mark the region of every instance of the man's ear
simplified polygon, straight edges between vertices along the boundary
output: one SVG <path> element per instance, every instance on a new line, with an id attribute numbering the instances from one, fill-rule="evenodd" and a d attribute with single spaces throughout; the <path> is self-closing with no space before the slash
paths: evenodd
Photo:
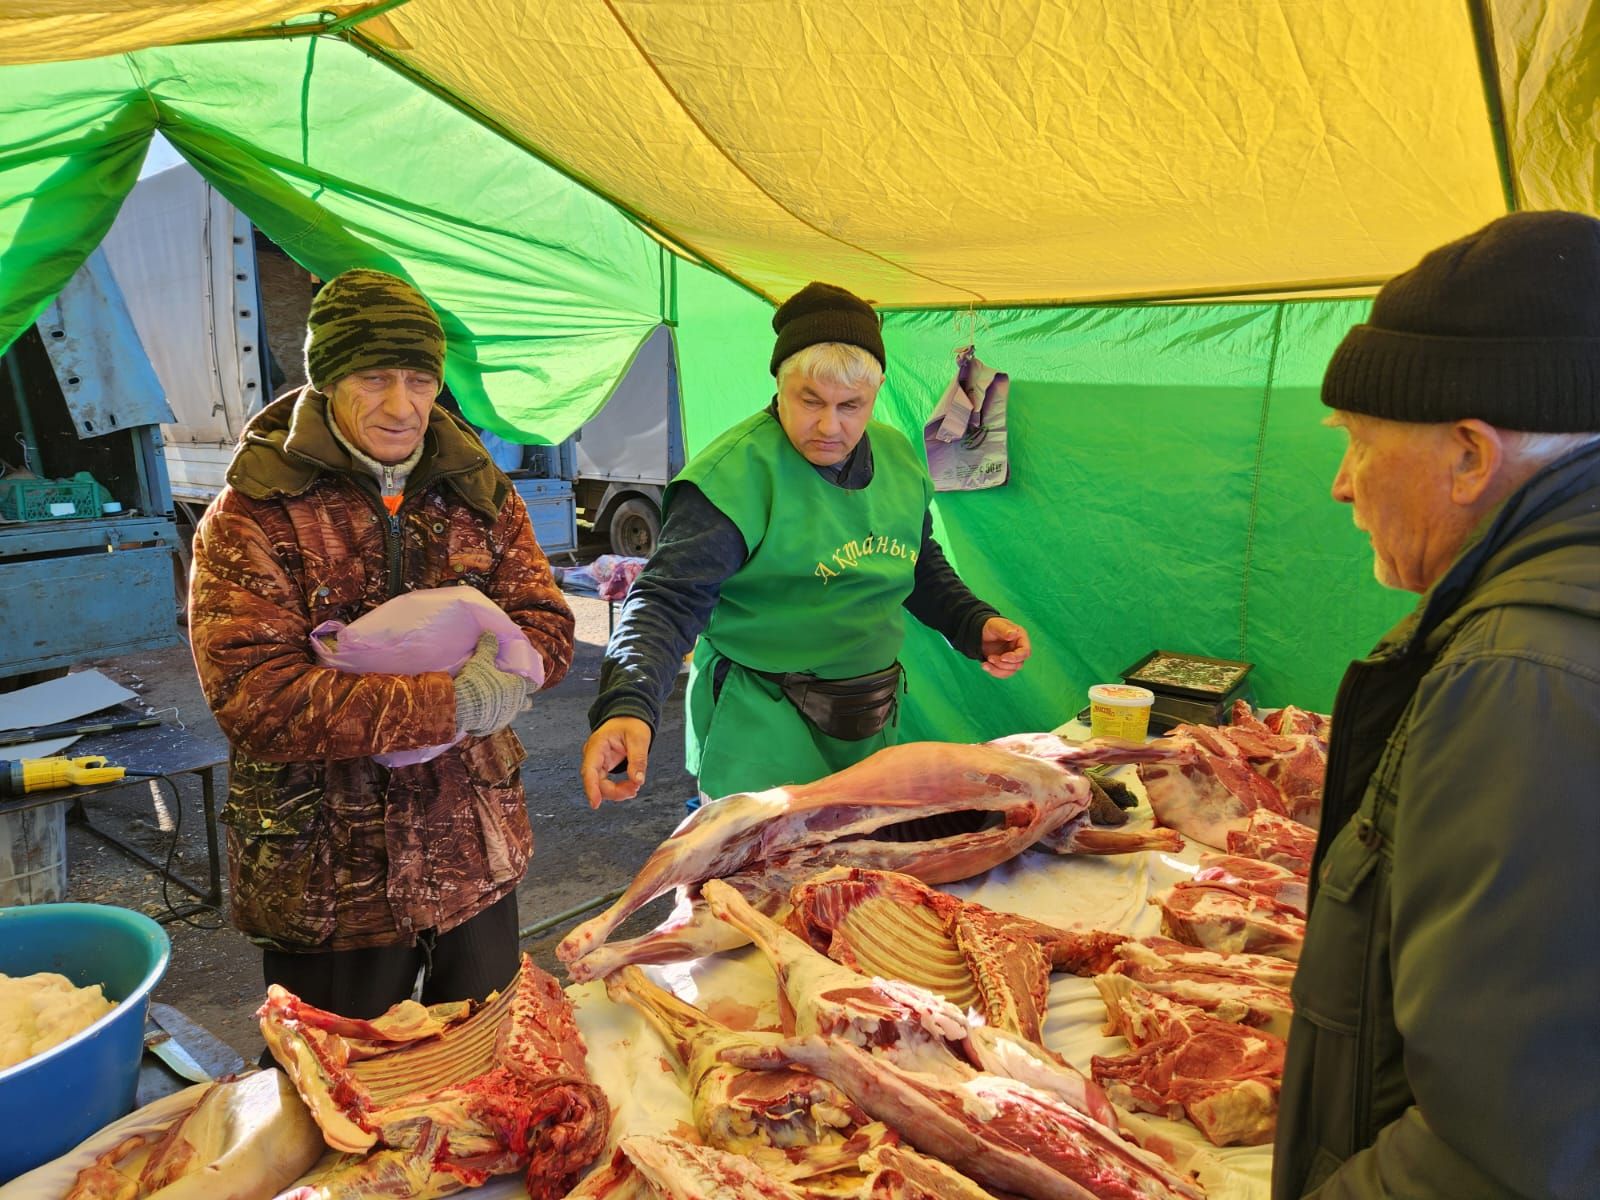
<path id="1" fill-rule="evenodd" d="M 1451 500 L 1464 507 L 1475 506 L 1494 492 L 1505 461 L 1505 453 L 1500 431 L 1482 420 L 1473 418 L 1454 421 L 1449 432 L 1451 475 Z"/>

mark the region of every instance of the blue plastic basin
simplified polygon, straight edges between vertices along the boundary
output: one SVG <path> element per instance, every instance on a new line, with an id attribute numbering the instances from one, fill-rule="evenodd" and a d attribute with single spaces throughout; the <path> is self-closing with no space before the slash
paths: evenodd
<path id="1" fill-rule="evenodd" d="M 0 909 L 0 972 L 13 976 L 55 971 L 79 986 L 102 984 L 105 996 L 118 1006 L 86 1029 L 40 1055 L 0 1071 L 0 1183 L 55 1158 L 133 1108 L 149 995 L 167 968 L 171 946 L 166 932 L 150 918 L 118 906 L 62 902 Z"/>

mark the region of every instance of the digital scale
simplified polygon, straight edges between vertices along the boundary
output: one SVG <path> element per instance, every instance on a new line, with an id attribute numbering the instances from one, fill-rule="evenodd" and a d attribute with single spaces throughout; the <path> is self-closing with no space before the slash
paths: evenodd
<path id="1" fill-rule="evenodd" d="M 1154 649 L 1120 674 L 1123 682 L 1149 689 L 1155 695 L 1149 723 L 1149 734 L 1163 734 L 1180 724 L 1224 725 L 1228 723 L 1234 700 L 1252 700 L 1248 677 L 1253 668 L 1253 663 Z M 1078 715 L 1079 722 L 1089 724 L 1089 710 L 1086 706 Z"/>

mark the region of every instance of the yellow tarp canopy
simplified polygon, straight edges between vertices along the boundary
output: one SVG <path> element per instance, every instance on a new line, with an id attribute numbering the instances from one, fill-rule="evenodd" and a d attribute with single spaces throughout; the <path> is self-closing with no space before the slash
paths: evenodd
<path id="1" fill-rule="evenodd" d="M 1397 0 L 1393 3 L 973 0 L 705 0 L 421 0 L 329 9 L 273 0 L 191 4 L 75 0 L 0 6 L 0 62 L 36 62 L 247 34 L 283 37 L 285 20 L 342 34 L 613 201 L 665 241 L 775 299 L 813 278 L 831 279 L 889 307 L 1079 303 L 1094 300 L 1312 293 L 1373 287 L 1432 247 L 1513 207 L 1597 210 L 1600 175 L 1600 12 L 1582 0 Z M 372 146 L 372 154 L 429 155 L 429 146 Z"/>

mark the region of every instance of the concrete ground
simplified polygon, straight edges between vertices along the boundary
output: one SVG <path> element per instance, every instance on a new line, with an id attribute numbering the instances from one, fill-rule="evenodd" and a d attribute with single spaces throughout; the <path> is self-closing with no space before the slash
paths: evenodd
<path id="1" fill-rule="evenodd" d="M 683 771 L 682 676 L 652 751 L 649 778 L 638 799 L 590 811 L 578 781 L 579 758 L 608 629 L 607 604 L 597 600 L 569 596 L 578 626 L 573 668 L 559 687 L 539 694 L 514 726 L 529 754 L 522 772 L 536 841 L 535 855 L 517 895 L 524 929 L 626 886 L 646 858 L 685 816 L 685 800 L 694 793 L 694 779 Z M 262 1048 L 253 1013 L 263 998 L 259 951 L 226 924 L 226 911 L 167 923 L 173 944 L 171 964 L 153 999 L 174 1006 L 250 1060 Z M 172 850 L 176 867 L 191 880 L 205 879 L 206 855 L 198 780 L 183 775 L 181 812 L 173 812 L 169 795 L 146 781 L 95 796 L 85 803 L 94 822 L 163 861 Z M 150 870 L 75 825 L 68 824 L 68 899 L 122 905 L 158 918 L 191 897 Z M 200 695 L 186 642 L 173 648 L 87 663 L 135 690 L 153 710 L 176 706 L 185 725 L 216 727 Z M 565 981 L 552 950 L 561 937 L 594 910 L 569 917 L 522 943 L 540 965 Z M 665 897 L 627 923 L 623 936 L 653 928 L 671 905 Z"/>

